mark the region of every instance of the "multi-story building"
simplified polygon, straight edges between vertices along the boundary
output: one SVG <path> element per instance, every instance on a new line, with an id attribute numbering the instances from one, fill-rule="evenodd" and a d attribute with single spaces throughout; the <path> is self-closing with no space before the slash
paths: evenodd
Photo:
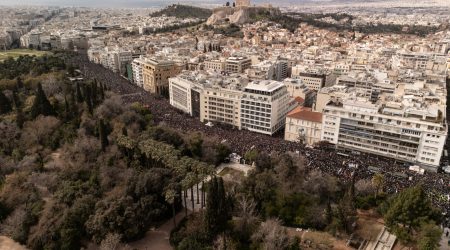
<path id="1" fill-rule="evenodd" d="M 284 127 L 287 113 L 293 109 L 295 105 L 290 96 L 285 85 L 281 82 L 268 80 L 262 81 L 254 81 L 247 85 L 244 89 L 241 101 L 241 123 L 242 129 L 248 129 L 248 130 L 265 134 L 271 135 L 275 133 L 279 130 Z"/>
<path id="2" fill-rule="evenodd" d="M 289 112 L 286 118 L 285 140 L 299 142 L 309 145 L 313 145 L 321 141 L 322 119 L 322 113 L 313 111 L 309 108 L 302 107 L 298 107 L 293 110 Z"/>
<path id="3" fill-rule="evenodd" d="M 174 107 L 188 114 L 193 115 L 192 104 L 192 89 L 196 87 L 194 81 L 186 77 L 179 76 L 177 77 L 169 78 L 169 86 L 170 104 Z M 200 103 L 200 100 L 197 101 Z"/>
<path id="4" fill-rule="evenodd" d="M 245 79 L 237 75 L 225 76 L 219 74 L 202 72 L 184 72 L 176 77 L 169 78 L 169 87 L 170 101 L 171 105 L 195 117 L 197 117 L 203 122 L 215 122 L 228 124 L 241 129 L 240 118 L 240 101 L 242 94 L 242 86 L 244 86 L 249 82 Z"/>
<path id="5" fill-rule="evenodd" d="M 288 62 L 285 60 L 277 60 L 275 61 L 264 61 L 252 66 L 246 70 L 247 76 L 252 80 L 274 80 L 281 81 L 288 77 Z"/>
<path id="6" fill-rule="evenodd" d="M 302 65 L 298 65 L 292 68 L 292 77 L 294 78 L 301 79 L 304 84 L 309 88 L 313 90 L 318 91 L 325 86 L 326 78 L 327 76 L 323 68 L 312 68 L 306 67 Z"/>
<path id="7" fill-rule="evenodd" d="M 143 88 L 151 93 L 154 93 L 162 95 L 168 95 L 169 85 L 169 78 L 175 76 L 181 72 L 182 66 L 178 65 L 174 62 L 160 59 L 152 58 L 144 61 L 142 74 L 143 78 Z"/>
<path id="8" fill-rule="evenodd" d="M 131 64 L 132 66 L 133 82 L 138 86 L 142 88 L 144 84 L 143 81 L 143 67 L 145 59 L 141 56 L 141 57 L 134 59 Z"/>
<path id="9" fill-rule="evenodd" d="M 402 86 L 395 94 L 383 94 L 375 103 L 363 93 L 353 88 L 345 91 L 343 99 L 332 98 L 323 109 L 323 118 L 321 139 L 336 145 L 336 147 L 375 154 L 436 169 L 439 165 L 443 148 L 447 135 L 447 130 L 445 104 L 445 99 L 439 96 L 435 86 L 419 91 L 412 88 L 408 90 Z"/>
<path id="10" fill-rule="evenodd" d="M 295 103 L 288 93 L 286 88 L 282 82 L 272 81 L 255 81 L 249 84 L 247 79 L 239 76 L 239 74 L 231 75 L 223 75 L 209 72 L 184 72 L 176 77 L 169 78 L 169 87 L 170 101 L 171 105 L 193 116 L 197 117 L 203 122 L 215 122 L 228 124 L 240 129 L 246 129 L 257 132 L 271 135 L 284 126 L 286 114 L 295 107 Z"/>
<path id="11" fill-rule="evenodd" d="M 230 57 L 226 60 L 225 65 L 225 71 L 229 73 L 243 73 L 246 69 L 250 68 L 251 64 L 251 59 L 246 57 Z"/>
<path id="12" fill-rule="evenodd" d="M 221 72 L 225 71 L 225 64 L 226 64 L 224 59 L 217 59 L 215 60 L 210 60 L 204 61 L 204 70 L 211 70 L 219 72 Z"/>
<path id="13" fill-rule="evenodd" d="M 311 107 L 314 101 L 316 96 L 316 92 L 310 89 L 304 84 L 302 80 L 298 79 L 288 78 L 283 81 L 287 89 L 290 96 L 296 98 L 294 97 L 299 97 L 303 99 L 304 101 L 303 105 L 307 107 Z"/>

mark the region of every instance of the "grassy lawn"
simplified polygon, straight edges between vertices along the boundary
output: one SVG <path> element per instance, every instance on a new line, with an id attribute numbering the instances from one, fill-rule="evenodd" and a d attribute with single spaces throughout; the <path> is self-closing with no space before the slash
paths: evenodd
<path id="1" fill-rule="evenodd" d="M 18 58 L 16 57 L 27 55 L 33 56 L 33 55 L 37 56 L 41 56 L 50 53 L 46 51 L 41 51 L 26 49 L 14 49 L 12 50 L 0 51 L 0 61 L 6 60 L 9 57 Z"/>

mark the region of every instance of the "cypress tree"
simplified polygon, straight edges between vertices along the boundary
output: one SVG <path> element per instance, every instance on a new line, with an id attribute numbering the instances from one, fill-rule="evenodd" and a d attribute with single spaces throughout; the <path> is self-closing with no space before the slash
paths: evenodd
<path id="1" fill-rule="evenodd" d="M 16 110 L 17 109 L 21 106 L 20 100 L 17 94 L 17 90 L 13 90 L 12 96 L 13 100 L 13 104 Z"/>
<path id="2" fill-rule="evenodd" d="M 64 119 L 67 121 L 71 119 L 71 114 L 72 116 L 71 109 L 71 108 L 66 96 L 64 98 Z"/>
<path id="3" fill-rule="evenodd" d="M 22 88 L 24 87 L 24 84 L 21 78 L 22 77 L 17 77 L 16 82 L 17 88 L 21 89 Z"/>
<path id="4" fill-rule="evenodd" d="M 33 105 L 31 109 L 31 115 L 34 119 L 35 118 L 40 115 L 48 116 L 50 115 L 54 115 L 55 113 L 53 107 L 48 100 L 42 88 L 41 82 L 40 84 L 39 82 L 38 86 L 35 99 Z"/>
<path id="5" fill-rule="evenodd" d="M 0 114 L 5 114 L 11 111 L 12 110 L 12 106 L 10 100 L 6 97 L 2 91 L 0 91 Z"/>
<path id="6" fill-rule="evenodd" d="M 90 86 L 88 85 L 86 85 L 84 89 L 84 91 L 85 101 L 88 107 L 89 113 L 92 114 L 93 114 L 93 109 L 92 94 L 92 90 Z"/>
<path id="7" fill-rule="evenodd" d="M 99 87 L 100 97 L 102 101 L 105 99 L 104 90 L 104 86 L 101 82 Z"/>
<path id="8" fill-rule="evenodd" d="M 70 108 L 70 112 L 71 112 L 73 117 L 76 117 L 78 114 L 78 108 L 76 99 L 75 94 L 73 90 L 71 90 L 69 102 Z"/>
<path id="9" fill-rule="evenodd" d="M 100 138 L 102 151 L 106 151 L 105 150 L 109 143 L 108 140 L 107 135 L 106 126 L 103 120 L 104 119 L 100 119 L 99 124 L 99 136 Z"/>
<path id="10" fill-rule="evenodd" d="M 223 179 L 219 177 L 218 180 L 218 191 L 217 189 L 218 196 L 217 194 L 218 199 L 217 224 L 217 232 L 219 233 L 223 233 L 225 232 L 227 228 L 227 224 L 230 216 L 229 211 L 229 205 L 227 196 L 225 190 L 224 186 Z M 225 238 L 226 240 L 225 234 L 224 237 L 224 245 L 226 245 L 226 243 Z"/>
<path id="11" fill-rule="evenodd" d="M 92 83 L 91 84 L 92 102 L 93 106 L 97 105 L 98 98 L 97 93 L 97 83 L 96 81 Z"/>
<path id="12" fill-rule="evenodd" d="M 217 191 L 218 187 L 217 182 L 217 178 L 213 177 L 210 182 L 208 186 L 208 192 L 206 204 L 206 208 L 204 220 L 205 220 L 205 231 L 208 238 L 213 238 L 216 234 L 217 219 L 218 201 Z"/>
<path id="13" fill-rule="evenodd" d="M 83 102 L 83 97 L 81 91 L 80 85 L 77 81 L 76 86 L 76 92 L 77 102 L 79 103 Z"/>
<path id="14" fill-rule="evenodd" d="M 215 237 L 216 235 L 225 231 L 227 226 L 227 222 L 229 218 L 229 206 L 224 187 L 222 178 L 215 177 L 210 181 L 208 190 L 207 203 L 205 215 L 205 229 L 207 236 L 211 239 Z"/>
<path id="15" fill-rule="evenodd" d="M 19 128 L 23 128 L 23 125 L 25 121 L 25 118 L 21 108 L 17 108 L 19 109 L 16 109 L 16 124 Z"/>

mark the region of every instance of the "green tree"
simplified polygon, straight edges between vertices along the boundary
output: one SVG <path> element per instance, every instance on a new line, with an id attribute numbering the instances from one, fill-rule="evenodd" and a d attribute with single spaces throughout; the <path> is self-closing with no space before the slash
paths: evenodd
<path id="1" fill-rule="evenodd" d="M 21 108 L 17 108 L 19 109 L 16 109 L 16 124 L 19 128 L 23 128 L 23 125 L 25 121 L 25 118 Z"/>
<path id="2" fill-rule="evenodd" d="M 76 94 L 77 102 L 79 103 L 83 102 L 83 96 L 81 90 L 80 84 L 77 81 L 76 86 Z"/>
<path id="3" fill-rule="evenodd" d="M 376 188 L 375 193 L 375 197 L 377 197 L 379 193 L 383 191 L 384 181 L 384 176 L 382 174 L 378 173 L 376 173 L 372 178 L 372 183 L 375 187 Z"/>
<path id="4" fill-rule="evenodd" d="M 177 194 L 177 192 L 173 189 L 168 189 L 165 193 L 165 199 L 167 203 L 171 204 L 172 208 L 172 216 L 173 220 L 174 228 L 176 227 L 176 220 L 175 205 L 175 201 Z"/>
<path id="5" fill-rule="evenodd" d="M 107 136 L 108 136 L 107 128 L 103 119 L 100 119 L 99 124 L 99 136 L 101 143 L 102 151 L 105 151 L 106 147 L 110 144 L 109 143 Z"/>
<path id="6" fill-rule="evenodd" d="M 18 109 L 21 105 L 21 103 L 17 93 L 17 90 L 15 90 L 17 89 L 13 90 L 12 96 L 13 102 L 15 109 Z"/>
<path id="7" fill-rule="evenodd" d="M 4 114 L 8 113 L 12 110 L 12 106 L 10 100 L 6 97 L 2 91 L 0 91 L 0 114 Z"/>
<path id="8" fill-rule="evenodd" d="M 392 229 L 395 234 L 399 237 L 399 239 L 405 242 L 411 241 L 412 234 L 419 232 L 423 223 L 432 223 L 432 224 L 440 222 L 441 218 L 440 213 L 433 207 L 426 194 L 422 186 L 417 186 L 404 190 L 394 197 L 390 203 L 384 216 L 387 226 Z"/>
<path id="9" fill-rule="evenodd" d="M 438 250 L 439 248 L 439 243 L 441 239 L 442 234 L 442 230 L 437 225 L 430 223 L 426 224 L 423 224 L 421 227 L 419 236 L 417 241 L 419 250 Z"/>
<path id="10" fill-rule="evenodd" d="M 226 230 L 227 222 L 229 218 L 229 207 L 228 202 L 223 184 L 223 179 L 219 177 L 213 177 L 209 184 L 208 190 L 206 210 L 205 213 L 205 230 L 208 237 L 212 239 L 220 233 L 224 232 Z"/>
<path id="11" fill-rule="evenodd" d="M 48 116 L 56 114 L 53 108 L 53 107 L 48 100 L 42 88 L 41 82 L 40 84 L 39 82 L 37 89 L 36 94 L 33 105 L 31 109 L 31 115 L 34 119 L 35 118 L 40 115 Z"/>
<path id="12" fill-rule="evenodd" d="M 256 149 L 252 149 L 252 150 L 246 152 L 244 156 L 245 161 L 246 159 L 246 164 L 253 164 L 251 163 L 255 162 L 258 157 L 258 151 Z"/>
<path id="13" fill-rule="evenodd" d="M 19 89 L 23 88 L 24 86 L 23 79 L 22 81 L 21 77 L 17 77 L 16 82 L 18 90 Z"/>

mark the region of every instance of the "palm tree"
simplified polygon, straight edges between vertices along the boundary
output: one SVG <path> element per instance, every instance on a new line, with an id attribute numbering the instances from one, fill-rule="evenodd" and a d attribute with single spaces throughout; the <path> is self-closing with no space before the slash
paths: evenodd
<path id="1" fill-rule="evenodd" d="M 168 203 L 172 205 L 173 220 L 174 228 L 176 227 L 176 222 L 175 205 L 175 199 L 177 195 L 176 191 L 173 189 L 168 189 L 165 193 L 165 199 Z"/>
<path id="2" fill-rule="evenodd" d="M 383 191 L 384 181 L 384 176 L 382 174 L 378 173 L 377 173 L 373 176 L 372 180 L 372 184 L 375 186 L 376 190 L 375 196 L 376 198 L 380 191 Z"/>
<path id="3" fill-rule="evenodd" d="M 196 184 L 196 176 L 194 172 L 191 172 L 186 175 L 185 180 L 184 180 L 190 189 L 191 195 L 191 201 L 192 209 L 193 213 L 195 211 L 194 202 L 194 191 L 193 193 L 195 182 Z"/>
<path id="4" fill-rule="evenodd" d="M 189 189 L 190 185 L 189 179 L 186 176 L 181 182 L 181 184 L 183 192 L 183 199 L 185 211 L 185 215 L 186 217 L 188 213 L 187 212 L 187 200 L 186 202 L 187 194 L 187 190 Z"/>

